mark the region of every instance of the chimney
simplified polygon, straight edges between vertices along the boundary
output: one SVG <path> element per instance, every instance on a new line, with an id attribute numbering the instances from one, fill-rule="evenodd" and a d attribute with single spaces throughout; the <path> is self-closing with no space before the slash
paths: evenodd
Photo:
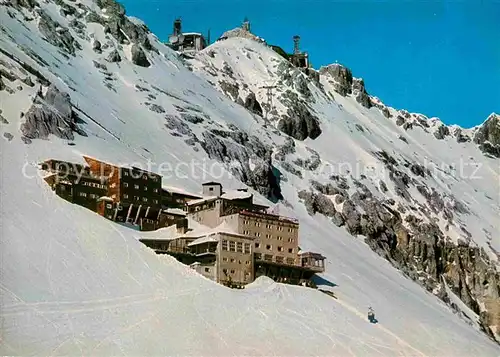
<path id="1" fill-rule="evenodd" d="M 188 228 L 188 219 L 186 218 L 184 218 L 177 221 L 176 222 L 176 230 L 178 234 L 184 234 L 187 232 Z"/>
<path id="2" fill-rule="evenodd" d="M 250 30 L 250 22 L 248 18 L 246 17 L 245 17 L 242 25 L 242 29 L 247 32 L 250 32 L 251 28 Z"/>

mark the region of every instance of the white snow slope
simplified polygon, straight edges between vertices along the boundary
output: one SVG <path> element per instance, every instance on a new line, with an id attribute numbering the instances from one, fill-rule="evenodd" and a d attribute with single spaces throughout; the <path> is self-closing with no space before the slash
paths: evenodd
<path id="1" fill-rule="evenodd" d="M 294 186 L 289 183 L 283 186 L 284 195 L 297 209 L 292 213 L 301 220 L 301 246 L 322 252 L 329 260 L 323 278 L 336 284 L 334 299 L 316 290 L 278 284 L 261 279 L 242 291 L 230 290 L 205 279 L 171 258 L 157 256 L 135 239 L 137 232 L 108 221 L 85 209 L 71 204 L 55 196 L 39 175 L 36 163 L 49 158 L 65 159 L 82 163 L 83 154 L 118 163 L 145 165 L 149 159 L 155 163 L 150 169 L 164 174 L 164 183 L 197 192 L 200 183 L 214 175 L 207 168 L 211 162 L 202 150 L 195 151 L 166 129 L 164 115 L 150 111 L 144 104 L 147 93 L 136 90 L 135 85 L 148 88 L 167 113 L 175 113 L 175 106 L 202 108 L 211 118 L 207 125 L 224 128 L 230 123 L 264 136 L 265 129 L 253 125 L 254 117 L 216 91 L 204 80 L 187 70 L 171 51 L 151 37 L 160 54 L 148 53 L 152 68 L 141 68 L 125 60 L 117 64 L 107 64 L 115 91 L 104 86 L 103 75 L 92 63 L 92 59 L 102 62 L 103 56 L 92 52 L 92 42 L 77 39 L 84 48 L 68 60 L 53 46 L 44 41 L 37 28 L 37 20 L 25 21 L 19 12 L 0 5 L 0 48 L 40 70 L 53 83 L 70 94 L 73 103 L 86 113 L 82 127 L 88 136 L 75 136 L 74 147 L 53 136 L 48 140 L 35 140 L 27 146 L 20 138 L 20 112 L 26 112 L 37 89 L 19 82 L 6 82 L 15 92 L 0 91 L 0 106 L 7 123 L 1 124 L 0 301 L 0 355 L 83 355 L 282 356 L 499 356 L 499 346 L 454 314 L 445 304 L 405 277 L 363 243 L 320 216 L 310 217 L 297 201 Z M 69 19 L 61 16 L 55 3 L 39 2 L 40 6 L 65 27 Z M 22 76 L 18 64 L 1 53 L 1 64 Z M 31 50 L 48 63 L 42 67 L 22 51 L 22 46 Z M 88 25 L 88 31 L 105 43 L 102 25 Z M 379 323 L 375 325 L 366 322 L 367 306 L 374 307 Z M 175 174 L 161 170 L 159 163 L 183 164 Z M 242 184 L 227 174 L 221 181 L 227 188 L 238 188 Z M 315 145 L 326 147 L 331 133 L 327 132 Z M 388 130 L 375 124 L 379 117 L 374 117 L 373 130 Z M 354 103 L 344 103 L 354 111 L 359 109 Z M 197 133 L 203 128 L 192 124 L 191 129 Z M 80 1 L 92 7 L 91 1 Z M 10 141 L 5 133 L 14 135 Z"/>

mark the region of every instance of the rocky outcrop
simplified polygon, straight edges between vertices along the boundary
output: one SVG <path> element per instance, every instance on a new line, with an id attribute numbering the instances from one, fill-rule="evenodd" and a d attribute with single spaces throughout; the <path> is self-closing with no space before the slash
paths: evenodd
<path id="1" fill-rule="evenodd" d="M 372 107 L 372 103 L 370 97 L 366 91 L 365 86 L 363 79 L 354 78 L 352 84 L 353 94 L 355 97 L 357 102 L 361 104 L 363 106 L 367 108 L 371 108 Z"/>
<path id="2" fill-rule="evenodd" d="M 141 47 L 135 44 L 133 44 L 131 50 L 131 59 L 133 64 L 143 67 L 150 67 L 151 65 L 147 58 L 145 53 Z"/>
<path id="3" fill-rule="evenodd" d="M 119 53 L 116 49 L 113 49 L 109 54 L 106 59 L 108 62 L 113 63 L 119 62 L 121 61 L 121 57 Z"/>
<path id="4" fill-rule="evenodd" d="M 271 157 L 272 150 L 264 145 L 256 136 L 249 136 L 244 133 L 237 131 L 220 131 L 207 131 L 203 133 L 203 140 L 201 143 L 202 148 L 206 151 L 209 157 L 225 164 L 237 178 L 263 195 L 275 201 L 283 198 L 281 192 L 279 185 L 279 177 L 276 176 Z"/>
<path id="5" fill-rule="evenodd" d="M 325 67 L 321 67 L 319 71 L 321 75 L 324 75 L 332 78 L 335 91 L 344 96 L 352 93 L 353 76 L 351 70 L 348 68 L 339 64 L 331 64 Z"/>
<path id="6" fill-rule="evenodd" d="M 102 53 L 102 46 L 100 41 L 96 40 L 94 40 L 93 44 L 93 48 L 94 52 L 99 53 L 99 54 Z"/>
<path id="7" fill-rule="evenodd" d="M 322 133 L 319 124 L 319 119 L 311 113 L 311 111 L 303 100 L 299 99 L 296 93 L 289 90 L 281 96 L 282 103 L 286 104 L 287 110 L 286 115 L 283 115 L 278 123 L 278 129 L 283 132 L 298 140 L 304 140 L 307 138 L 315 139 Z"/>
<path id="8" fill-rule="evenodd" d="M 24 137 L 30 139 L 47 139 L 50 134 L 55 135 L 60 138 L 70 140 L 74 139 L 74 132 L 84 135 L 83 131 L 79 129 L 76 123 L 76 116 L 73 112 L 70 97 L 68 93 L 60 91 L 56 86 L 52 85 L 48 89 L 45 97 L 37 97 L 35 101 L 25 115 L 26 121 L 21 126 L 21 131 Z"/>
<path id="9" fill-rule="evenodd" d="M 448 127 L 443 124 L 441 124 L 441 126 L 440 124 L 434 133 L 433 133 L 435 137 L 439 140 L 442 140 L 446 137 L 450 135 L 450 131 Z"/>
<path id="10" fill-rule="evenodd" d="M 500 115 L 493 113 L 488 118 L 483 124 L 479 127 L 474 136 L 474 143 L 478 144 L 481 150 L 485 153 L 491 155 L 495 157 L 500 158 Z"/>
<path id="11" fill-rule="evenodd" d="M 59 48 L 68 54 L 75 55 L 76 49 L 81 49 L 80 44 L 73 37 L 68 29 L 63 27 L 58 23 L 51 18 L 47 13 L 40 9 L 38 12 L 40 16 L 38 27 L 41 33 L 45 38 L 46 41 Z"/>
<path id="12" fill-rule="evenodd" d="M 244 103 L 244 107 L 248 109 L 250 111 L 260 116 L 264 115 L 263 114 L 262 108 L 258 101 L 257 100 L 255 95 L 252 91 L 246 98 Z"/>

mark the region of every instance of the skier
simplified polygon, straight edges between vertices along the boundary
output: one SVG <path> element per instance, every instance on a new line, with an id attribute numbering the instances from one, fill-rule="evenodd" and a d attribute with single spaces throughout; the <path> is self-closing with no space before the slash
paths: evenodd
<path id="1" fill-rule="evenodd" d="M 375 317 L 374 311 L 371 306 L 370 308 L 369 306 L 368 313 L 368 318 L 369 322 L 374 323 L 378 322 L 377 321 Z"/>

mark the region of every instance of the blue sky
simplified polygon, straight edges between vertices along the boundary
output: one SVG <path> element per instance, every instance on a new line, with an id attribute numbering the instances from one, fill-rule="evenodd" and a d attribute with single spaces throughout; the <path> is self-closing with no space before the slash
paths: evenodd
<path id="1" fill-rule="evenodd" d="M 309 52 L 312 65 L 316 68 L 337 61 L 351 68 L 354 76 L 364 78 L 369 93 L 377 96 L 388 105 L 441 118 L 446 124 L 457 124 L 467 127 L 481 124 L 491 112 L 500 113 L 500 0 L 482 1 L 392 1 L 264 0 L 241 1 L 236 0 L 123 0 L 128 15 L 140 17 L 160 39 L 166 41 L 172 30 L 172 22 L 177 17 L 183 17 L 183 31 L 207 32 L 210 27 L 213 40 L 226 30 L 239 26 L 244 17 L 248 16 L 252 25 L 252 31 L 269 42 L 291 51 L 293 46 L 292 35 L 300 34 L 302 49 Z"/>

